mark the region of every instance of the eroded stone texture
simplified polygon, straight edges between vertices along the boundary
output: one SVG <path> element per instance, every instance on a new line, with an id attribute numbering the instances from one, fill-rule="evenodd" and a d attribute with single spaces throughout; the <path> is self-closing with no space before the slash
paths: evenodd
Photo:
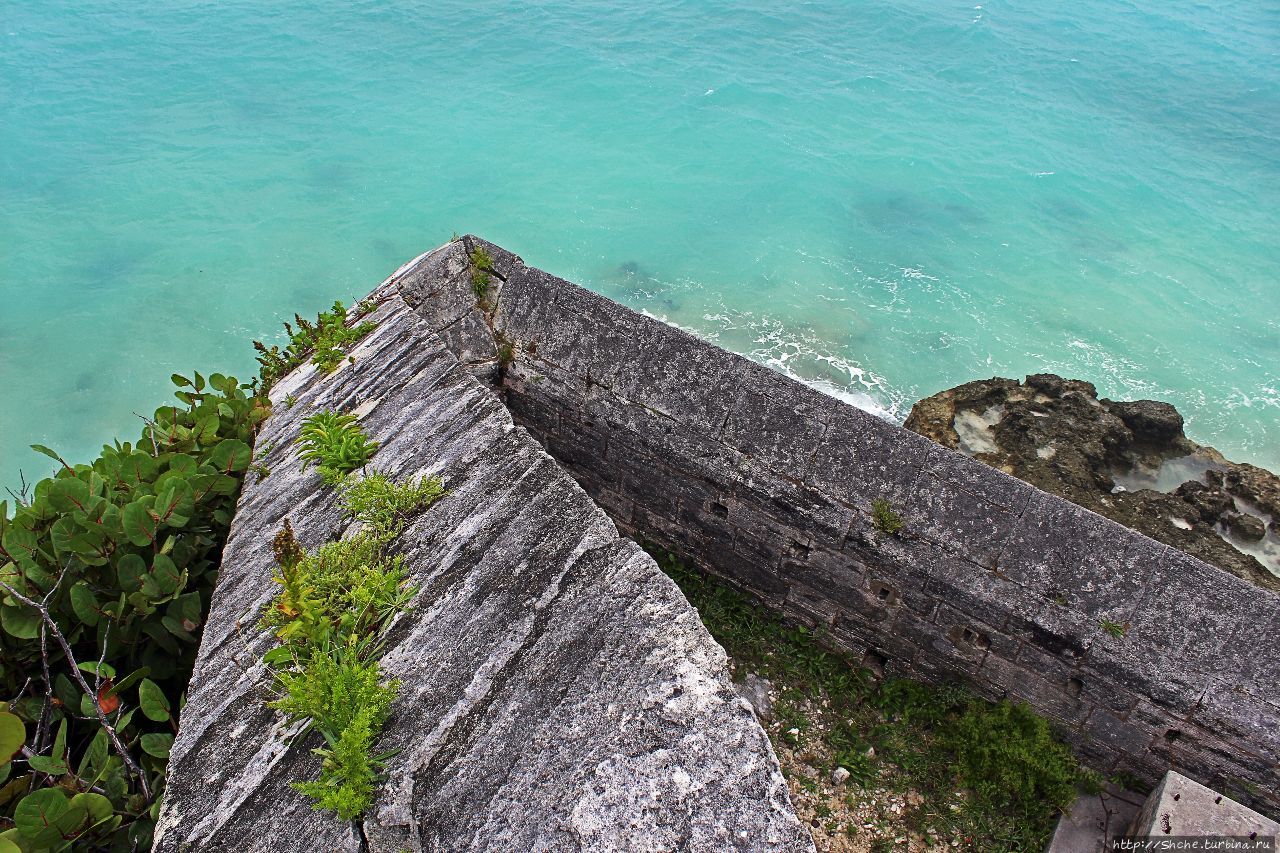
<path id="1" fill-rule="evenodd" d="M 1276 837 L 1280 832 L 1280 824 L 1261 815 L 1176 772 L 1170 771 L 1154 790 L 1138 814 L 1133 817 L 1128 833 L 1133 836 L 1198 836 L 1259 838 Z"/>
<path id="2" fill-rule="evenodd" d="M 1049 374 L 1027 376 L 1024 382 L 1000 378 L 970 382 L 919 401 L 913 408 L 904 426 L 952 448 L 1270 590 L 1280 589 L 1280 476 L 1252 465 L 1229 462 L 1213 447 L 1198 445 L 1183 434 L 1183 417 L 1169 403 L 1147 400 L 1127 402 L 1099 399 L 1094 385 Z"/>
<path id="3" fill-rule="evenodd" d="M 670 547 L 797 619 L 824 628 L 850 656 L 873 669 L 935 681 L 964 680 L 985 697 L 1023 699 L 1047 716 L 1089 764 L 1107 773 L 1124 771 L 1152 785 L 1173 766 L 1263 811 L 1280 812 L 1280 698 L 1280 598 L 1057 496 L 893 425 L 542 271 L 503 253 L 501 294 L 485 310 L 470 302 L 468 325 L 511 345 L 512 363 L 485 360 L 483 343 L 460 350 L 477 374 L 490 376 L 516 421 L 529 429 L 627 534 Z M 1077 445 L 1032 447 L 1036 459 L 1079 452 L 1105 454 L 1136 427 L 1163 441 L 1180 429 L 1176 414 L 1159 404 L 1105 407 L 1088 384 L 1045 376 L 1002 384 L 1004 398 L 1062 399 L 1061 415 L 1084 424 Z M 398 280 L 422 295 L 413 306 L 433 330 L 456 324 L 467 301 L 465 278 L 432 273 L 458 266 L 478 238 L 466 237 L 407 267 Z M 1031 440 L 1040 419 L 1030 410 L 1008 419 L 986 387 L 966 388 L 966 441 L 975 447 L 1016 426 Z M 875 529 L 870 504 L 886 498 L 906 523 L 897 537 Z M 958 448 L 953 401 L 932 412 L 949 433 L 932 436 Z M 1248 484 L 1260 507 L 1272 499 L 1255 477 Z M 1080 469 L 1079 489 L 1096 488 L 1093 474 Z"/>
<path id="4" fill-rule="evenodd" d="M 436 334 L 472 321 L 488 328 L 459 291 L 470 286 L 460 244 L 402 268 L 400 284 L 377 289 L 376 329 L 330 377 L 303 365 L 273 388 L 274 411 L 257 443 L 270 476 L 245 484 L 171 759 L 156 848 L 160 851 L 759 850 L 812 850 L 812 842 L 795 817 L 770 742 L 728 678 L 725 657 L 677 589 L 509 415 L 497 396 L 477 382 Z M 269 708 L 270 678 L 259 660 L 273 642 L 256 621 L 273 592 L 270 540 L 285 517 L 309 549 L 345 531 L 333 490 L 301 465 L 294 442 L 302 419 L 322 408 L 357 413 L 366 432 L 381 444 L 371 464 L 397 479 L 441 475 L 449 492 L 398 537 L 418 594 L 389 629 L 382 668 L 403 684 L 379 748 L 395 751 L 375 805 L 360 825 L 318 813 L 288 783 L 315 776 L 317 734 L 293 743 Z M 407 306 L 407 300 L 449 299 L 447 322 L 431 328 Z M 484 337 L 470 332 L 450 339 L 476 345 L 463 355 L 483 366 Z M 493 248 L 496 267 L 509 270 L 512 257 Z"/>

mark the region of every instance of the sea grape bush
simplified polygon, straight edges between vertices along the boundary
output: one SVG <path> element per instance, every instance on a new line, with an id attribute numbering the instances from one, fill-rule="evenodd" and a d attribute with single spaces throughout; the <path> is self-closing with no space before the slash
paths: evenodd
<path id="1" fill-rule="evenodd" d="M 252 444 L 271 407 L 265 395 L 275 381 L 309 357 L 325 372 L 334 371 L 351 346 L 375 327 L 369 321 L 347 326 L 345 310 L 337 303 L 312 324 L 299 318 L 285 350 L 256 343 L 261 371 L 248 385 L 224 374 L 173 376 L 178 404 L 158 408 L 135 443 L 113 442 L 90 464 L 71 465 L 48 447 L 32 446 L 62 466 L 56 474 L 0 505 L 0 797 L 0 853 L 76 850 L 149 850 L 165 779 L 165 769 L 226 539 L 245 472 L 254 465 Z M 377 306 L 363 302 L 357 313 L 361 318 Z"/>
<path id="2" fill-rule="evenodd" d="M 108 444 L 91 464 L 72 465 L 47 448 L 35 446 L 62 466 L 53 477 L 38 482 L 30 494 L 0 503 L 0 681 L 7 707 L 0 715 L 0 808 L 0 853 L 78 848 L 137 849 L 149 846 L 176 722 L 244 472 L 251 462 L 253 438 L 270 409 L 232 376 L 195 374 L 193 379 L 174 374 L 178 404 L 161 407 L 147 423 L 138 442 Z"/>

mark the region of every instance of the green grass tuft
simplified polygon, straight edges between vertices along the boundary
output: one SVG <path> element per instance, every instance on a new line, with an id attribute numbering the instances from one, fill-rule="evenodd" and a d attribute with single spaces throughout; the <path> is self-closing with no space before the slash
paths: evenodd
<path id="1" fill-rule="evenodd" d="M 1096 790 L 1097 776 L 1081 767 L 1069 750 L 1054 738 L 1047 722 L 1024 705 L 1009 702 L 987 703 L 960 686 L 935 686 L 901 678 L 878 679 L 829 648 L 823 634 L 789 622 L 717 579 L 682 563 L 669 553 L 652 552 L 661 567 L 678 584 L 710 632 L 725 649 L 737 674 L 755 673 L 772 681 L 777 692 L 775 736 L 792 749 L 819 737 L 833 760 L 819 770 L 827 774 L 840 765 L 850 771 L 853 784 L 896 785 L 918 791 L 932 807 L 918 810 L 913 818 L 921 832 L 931 827 L 944 834 L 973 839 L 974 849 L 997 851 L 1043 850 L 1059 813 L 1071 804 L 1078 789 Z M 969 793 L 954 811 L 950 807 L 961 788 Z M 822 720 L 810 719 L 805 709 L 822 708 Z"/>
<path id="2" fill-rule="evenodd" d="M 494 261 L 484 248 L 477 247 L 468 254 L 471 266 L 471 285 L 478 304 L 483 308 L 487 306 L 494 268 Z"/>
<path id="3" fill-rule="evenodd" d="M 877 498 L 872 503 L 872 523 L 875 528 L 889 535 L 897 535 L 905 526 L 904 520 L 898 513 L 894 511 L 889 501 L 883 498 Z"/>
<path id="4" fill-rule="evenodd" d="M 346 512 L 351 518 L 386 532 L 398 533 L 414 514 L 427 508 L 445 493 L 440 478 L 424 476 L 416 484 L 411 480 L 402 485 L 395 484 L 386 475 L 371 469 L 361 478 L 349 478 L 340 487 Z"/>

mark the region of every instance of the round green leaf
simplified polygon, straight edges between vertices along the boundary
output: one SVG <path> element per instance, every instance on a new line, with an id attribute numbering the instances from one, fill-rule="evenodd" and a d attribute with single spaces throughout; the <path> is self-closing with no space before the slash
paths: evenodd
<path id="1" fill-rule="evenodd" d="M 99 604 L 94 595 L 85 582 L 81 581 L 72 586 L 70 590 L 70 600 L 72 608 L 78 618 L 87 625 L 94 626 L 98 623 L 100 616 Z"/>
<path id="2" fill-rule="evenodd" d="M 66 774 L 69 769 L 66 764 L 62 759 L 53 757 L 38 755 L 33 755 L 28 760 L 28 764 L 33 770 L 53 776 L 60 776 Z"/>
<path id="3" fill-rule="evenodd" d="M 99 794 L 91 792 L 85 792 L 73 796 L 70 803 L 72 807 L 80 806 L 84 808 L 90 817 L 90 826 L 113 816 L 114 809 L 109 799 Z"/>
<path id="4" fill-rule="evenodd" d="M 0 625 L 7 634 L 18 639 L 33 639 L 38 636 L 41 619 L 39 613 L 26 605 L 0 605 Z"/>
<path id="5" fill-rule="evenodd" d="M 186 525 L 194 512 L 194 502 L 190 485 L 185 480 L 175 479 L 169 481 L 156 498 L 154 512 L 160 522 L 178 529 Z"/>
<path id="6" fill-rule="evenodd" d="M 139 591 L 147 572 L 147 566 L 145 560 L 137 554 L 126 554 L 120 558 L 117 564 L 117 576 L 119 585 L 122 590 L 130 593 Z"/>
<path id="7" fill-rule="evenodd" d="M 5 711 L 0 713 L 0 763 L 7 763 L 20 751 L 25 742 L 25 726 L 22 720 L 14 714 Z"/>
<path id="8" fill-rule="evenodd" d="M 77 668 L 81 671 L 96 675 L 100 675 L 104 678 L 114 678 L 117 673 L 115 667 L 104 662 L 100 664 L 96 661 L 80 662 Z"/>
<path id="9" fill-rule="evenodd" d="M 12 524 L 5 530 L 2 543 L 4 550 L 17 561 L 34 561 L 38 555 L 39 540 L 38 535 L 25 528 Z"/>
<path id="10" fill-rule="evenodd" d="M 88 483 L 74 477 L 64 477 L 54 480 L 50 487 L 48 497 L 53 508 L 61 512 L 68 512 L 78 509 L 83 509 L 88 500 L 90 491 Z"/>
<path id="11" fill-rule="evenodd" d="M 155 555 L 150 573 L 143 581 L 142 593 L 154 598 L 161 598 L 173 595 L 179 592 L 185 581 L 184 575 L 169 556 L 162 553 Z"/>
<path id="12" fill-rule="evenodd" d="M 125 505 L 122 517 L 124 533 L 133 544 L 140 546 L 147 546 L 152 544 L 157 536 L 159 522 L 152 511 L 152 505 L 155 500 L 153 496 L 147 496 Z"/>
<path id="13" fill-rule="evenodd" d="M 40 788 L 28 794 L 17 805 L 14 815 L 14 823 L 24 841 L 39 849 L 40 845 L 50 845 L 61 840 L 59 821 L 70 812 L 70 804 L 67 797 L 57 788 Z"/>
<path id="14" fill-rule="evenodd" d="M 173 735 L 165 733 L 150 733 L 142 735 L 140 740 L 143 751 L 152 756 L 163 759 L 167 759 L 174 740 Z"/>
<path id="15" fill-rule="evenodd" d="M 141 451 L 135 451 L 122 460 L 119 476 L 122 481 L 134 487 L 154 479 L 156 472 L 156 465 L 151 455 Z"/>
<path id="16" fill-rule="evenodd" d="M 149 679 L 143 679 L 139 686 L 139 705 L 145 716 L 154 721 L 161 722 L 169 720 L 170 716 L 170 703 L 159 686 Z"/>
<path id="17" fill-rule="evenodd" d="M 245 470 L 251 462 L 252 450 L 245 442 L 235 439 L 226 439 L 215 446 L 209 458 L 211 464 L 224 474 Z"/>

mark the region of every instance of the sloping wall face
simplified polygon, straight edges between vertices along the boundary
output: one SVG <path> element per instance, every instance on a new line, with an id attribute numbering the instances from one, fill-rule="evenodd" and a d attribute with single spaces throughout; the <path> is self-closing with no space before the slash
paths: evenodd
<path id="1" fill-rule="evenodd" d="M 418 851 L 731 850 L 813 851 L 812 841 L 792 810 L 787 789 L 767 736 L 730 681 L 725 656 L 679 591 L 635 543 L 621 538 L 609 519 L 511 417 L 494 394 L 475 380 L 391 288 L 376 292 L 375 328 L 331 376 L 304 364 L 272 388 L 273 411 L 258 440 L 257 457 L 271 469 L 267 478 L 249 478 L 241 497 L 170 762 L 156 851 L 349 851 L 355 853 Z M 313 549 L 349 529 L 333 490 L 301 462 L 296 441 L 303 418 L 324 409 L 353 413 L 379 447 L 370 465 L 397 480 L 441 476 L 448 492 L 395 539 L 416 594 L 387 632 L 381 667 L 402 684 L 378 749 L 392 751 L 373 807 L 354 824 L 318 812 L 289 782 L 316 778 L 320 735 L 301 736 L 266 705 L 275 692 L 261 656 L 275 644 L 259 617 L 276 592 L 271 540 L 287 518 L 304 546 Z"/>
<path id="2" fill-rule="evenodd" d="M 469 236 L 421 258 L 394 281 L 403 295 L 474 372 L 496 383 L 511 412 L 610 514 L 623 532 L 673 549 L 809 624 L 822 626 L 840 647 L 873 668 L 932 681 L 963 679 L 987 696 L 1021 698 L 1052 719 L 1090 765 L 1107 772 L 1125 771 L 1149 783 L 1173 767 L 1273 815 L 1280 810 L 1280 599 L 1202 562 L 699 339 L 525 264 L 516 255 Z M 479 308 L 471 286 L 468 251 L 481 246 L 496 260 L 493 287 Z M 906 523 L 898 535 L 885 534 L 872 523 L 872 502 L 883 497 Z"/>

